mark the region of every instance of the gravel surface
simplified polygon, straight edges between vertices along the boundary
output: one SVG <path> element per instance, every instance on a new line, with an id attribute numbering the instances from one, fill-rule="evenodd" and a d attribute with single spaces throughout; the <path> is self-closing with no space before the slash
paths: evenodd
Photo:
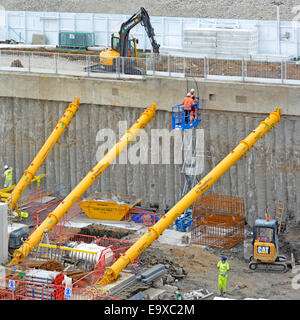
<path id="1" fill-rule="evenodd" d="M 227 285 L 227 297 L 233 299 L 242 299 L 249 298 L 275 300 L 299 300 L 299 290 L 294 289 L 292 284 L 296 275 L 290 269 L 285 273 L 279 273 L 255 271 L 249 270 L 247 261 L 243 258 L 243 244 L 241 243 L 231 249 L 227 250 L 208 248 L 204 250 L 200 247 L 191 245 L 186 248 L 170 246 L 164 244 L 154 245 L 143 252 L 140 257 L 140 261 L 152 266 L 159 263 L 166 264 L 171 281 L 164 280 L 165 284 L 175 285 L 182 294 L 194 290 L 205 289 L 217 296 L 218 294 L 218 271 L 216 266 L 221 254 L 225 254 L 228 258 L 231 269 L 229 273 Z M 181 280 L 176 274 L 181 269 L 184 276 Z"/>
<path id="2" fill-rule="evenodd" d="M 166 16 L 206 18 L 246 19 L 276 20 L 276 9 L 271 0 L 212 0 L 208 1 L 200 0 L 134 0 L 130 1 L 110 0 L 53 0 L 49 1 L 43 0 L 1 0 L 0 4 L 8 10 L 45 11 L 75 12 L 90 13 L 131 14 L 135 13 L 141 7 L 145 7 L 151 16 Z M 300 5 L 298 0 L 281 0 L 285 4 L 281 6 L 281 20 L 291 20 L 297 15 L 297 11 L 293 12 L 293 7 Z"/>

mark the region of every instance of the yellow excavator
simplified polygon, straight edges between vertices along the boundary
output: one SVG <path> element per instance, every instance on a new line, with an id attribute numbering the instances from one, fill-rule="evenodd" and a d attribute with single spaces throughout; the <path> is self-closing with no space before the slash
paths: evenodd
<path id="1" fill-rule="evenodd" d="M 261 270 L 269 272 L 286 272 L 291 264 L 284 255 L 279 255 L 279 235 L 281 230 L 284 208 L 283 206 L 280 224 L 276 218 L 270 219 L 266 208 L 265 219 L 259 218 L 254 221 L 253 230 L 253 237 L 252 241 L 253 249 L 253 256 L 250 257 L 249 270 Z"/>
<path id="2" fill-rule="evenodd" d="M 143 25 L 151 42 L 154 53 L 159 53 L 159 49 L 160 45 L 156 42 L 154 30 L 151 24 L 148 12 L 143 7 L 137 12 L 121 25 L 120 31 L 111 35 L 111 47 L 105 50 L 100 53 L 100 63 L 89 66 L 84 68 L 85 71 L 96 72 L 114 72 L 117 68 L 117 58 L 122 57 L 131 57 L 137 58 L 137 47 L 138 39 L 129 34 L 131 29 L 140 23 Z M 125 74 L 133 74 L 140 75 L 145 73 L 145 70 L 137 66 L 136 59 L 122 59 L 119 66 L 121 71 L 123 70 Z"/>

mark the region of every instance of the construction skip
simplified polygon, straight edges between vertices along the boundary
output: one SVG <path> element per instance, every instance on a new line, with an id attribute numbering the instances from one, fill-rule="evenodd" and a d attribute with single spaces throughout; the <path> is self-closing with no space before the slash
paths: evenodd
<path id="1" fill-rule="evenodd" d="M 142 199 L 132 195 L 114 194 L 103 192 L 99 193 L 94 193 L 88 198 L 78 203 L 79 205 L 90 219 L 113 220 L 121 221 L 129 212 L 129 210 L 138 204 L 142 201 Z"/>

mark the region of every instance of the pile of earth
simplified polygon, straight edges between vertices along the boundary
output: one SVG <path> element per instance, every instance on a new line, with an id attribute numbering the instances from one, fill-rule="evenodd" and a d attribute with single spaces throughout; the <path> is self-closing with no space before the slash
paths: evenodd
<path id="1" fill-rule="evenodd" d="M 131 230 L 112 228 L 105 226 L 93 224 L 92 224 L 85 227 L 81 228 L 78 234 L 94 236 L 99 237 L 104 237 L 112 239 L 123 239 L 133 233 L 135 232 Z"/>

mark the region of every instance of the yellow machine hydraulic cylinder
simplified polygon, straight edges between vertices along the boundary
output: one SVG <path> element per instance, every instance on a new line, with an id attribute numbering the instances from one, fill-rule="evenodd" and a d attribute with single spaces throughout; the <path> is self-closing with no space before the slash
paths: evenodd
<path id="1" fill-rule="evenodd" d="M 23 175 L 17 184 L 12 192 L 9 200 L 8 205 L 11 210 L 15 210 L 17 207 L 17 203 L 20 198 L 25 190 L 34 178 L 38 170 L 43 163 L 54 146 L 66 128 L 68 126 L 79 107 L 80 102 L 80 98 L 75 98 L 75 101 L 69 104 L 69 107 L 65 111 L 62 117 L 58 122 L 55 128 L 46 141 L 43 146 L 34 159 L 31 163 L 27 170 L 25 170 Z"/>
<path id="2" fill-rule="evenodd" d="M 275 109 L 264 121 L 243 140 L 238 145 L 232 152 L 228 155 L 213 169 L 188 193 L 171 209 L 153 226 L 149 228 L 147 232 L 128 249 L 125 254 L 120 257 L 112 266 L 106 268 L 104 276 L 100 282 L 101 285 L 105 285 L 116 279 L 122 270 L 130 264 L 149 246 L 162 234 L 164 230 L 168 228 L 182 213 L 192 205 L 195 200 L 199 197 L 214 183 L 239 159 L 244 156 L 257 141 L 267 132 L 273 128 L 276 123 L 280 121 L 281 111 L 280 107 Z"/>
<path id="3" fill-rule="evenodd" d="M 100 161 L 71 192 L 60 204 L 43 222 L 30 236 L 23 244 L 20 248 L 15 250 L 13 258 L 9 265 L 16 265 L 21 258 L 25 258 L 33 248 L 35 248 L 40 241 L 45 231 L 49 232 L 60 220 L 63 216 L 70 208 L 86 191 L 107 168 L 137 135 L 139 131 L 145 127 L 147 123 L 151 121 L 155 115 L 157 106 L 153 103 L 150 108 L 147 108 L 136 122 L 123 136 L 115 145 Z"/>

